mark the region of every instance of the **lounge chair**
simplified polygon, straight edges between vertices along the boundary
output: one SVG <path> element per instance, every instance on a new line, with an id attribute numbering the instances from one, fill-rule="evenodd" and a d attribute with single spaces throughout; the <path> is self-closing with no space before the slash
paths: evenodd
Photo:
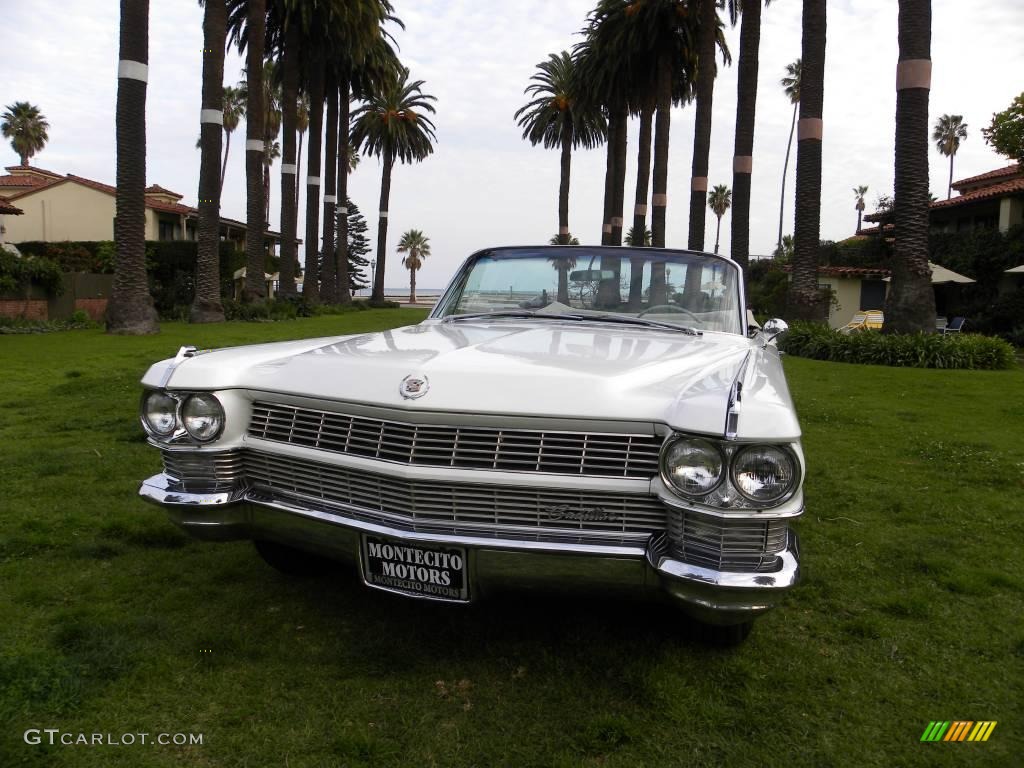
<path id="1" fill-rule="evenodd" d="M 839 328 L 838 330 L 843 333 L 850 333 L 856 331 L 864 330 L 866 315 L 862 312 L 858 312 L 853 317 L 846 325 Z"/>
<path id="2" fill-rule="evenodd" d="M 935 328 L 937 333 L 941 334 L 945 332 L 945 328 L 947 327 L 947 318 L 941 316 L 936 318 Z"/>
<path id="3" fill-rule="evenodd" d="M 965 317 L 959 316 L 954 318 L 942 331 L 943 334 L 960 333 L 965 323 Z"/>
<path id="4" fill-rule="evenodd" d="M 884 320 L 884 316 L 882 310 L 870 310 L 866 312 L 864 324 L 864 328 L 871 330 L 881 330 Z"/>

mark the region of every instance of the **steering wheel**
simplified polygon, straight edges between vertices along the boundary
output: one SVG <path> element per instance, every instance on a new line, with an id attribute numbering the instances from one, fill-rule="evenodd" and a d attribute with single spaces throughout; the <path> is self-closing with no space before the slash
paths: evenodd
<path id="1" fill-rule="evenodd" d="M 679 313 L 687 315 L 698 325 L 702 324 L 701 319 L 691 311 L 678 305 L 672 304 L 655 305 L 639 313 L 636 317 L 642 317 L 647 314 L 656 312 L 667 311 L 673 313 Z"/>

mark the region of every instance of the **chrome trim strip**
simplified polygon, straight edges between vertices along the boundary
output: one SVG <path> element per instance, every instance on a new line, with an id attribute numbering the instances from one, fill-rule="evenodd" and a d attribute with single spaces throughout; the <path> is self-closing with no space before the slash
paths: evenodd
<path id="1" fill-rule="evenodd" d="M 142 482 L 138 493 L 144 500 L 157 504 L 175 506 L 204 507 L 226 506 L 236 504 L 244 500 L 245 494 L 245 488 L 237 488 L 230 491 L 210 492 L 187 492 L 176 490 L 177 484 L 174 479 L 162 472 Z"/>

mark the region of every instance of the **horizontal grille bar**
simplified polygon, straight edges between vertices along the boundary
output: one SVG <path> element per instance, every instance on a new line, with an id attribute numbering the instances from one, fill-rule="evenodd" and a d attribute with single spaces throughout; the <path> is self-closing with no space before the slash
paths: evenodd
<path id="1" fill-rule="evenodd" d="M 171 451 L 164 450 L 162 454 L 164 473 L 179 483 L 183 492 L 216 492 L 230 490 L 244 483 L 244 471 L 241 450 L 213 453 L 202 453 Z"/>
<path id="2" fill-rule="evenodd" d="M 248 451 L 245 455 L 245 474 L 252 491 L 269 499 L 314 502 L 319 506 L 344 506 L 340 514 L 378 521 L 415 531 L 448 531 L 467 534 L 487 533 L 507 538 L 544 537 L 611 538 L 635 541 L 665 529 L 665 509 L 655 497 L 593 491 L 548 490 L 517 486 L 479 485 L 408 481 L 302 460 Z"/>
<path id="3" fill-rule="evenodd" d="M 786 547 L 788 528 L 786 520 L 732 520 L 712 517 L 682 510 L 672 510 L 668 515 L 668 532 L 673 554 L 685 562 L 720 571 L 755 572 L 769 572 L 777 569 L 777 557 Z"/>
<path id="4" fill-rule="evenodd" d="M 662 438 L 652 435 L 558 432 L 410 424 L 269 403 L 255 403 L 249 428 L 250 435 L 261 439 L 405 464 L 448 467 L 630 478 L 648 478 L 657 474 Z"/>

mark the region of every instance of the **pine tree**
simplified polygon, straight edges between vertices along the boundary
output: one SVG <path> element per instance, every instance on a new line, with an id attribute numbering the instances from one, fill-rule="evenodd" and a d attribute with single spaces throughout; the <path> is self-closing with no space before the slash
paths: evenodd
<path id="1" fill-rule="evenodd" d="M 367 288 L 369 284 L 363 268 L 369 266 L 369 262 L 364 256 L 370 252 L 370 245 L 366 236 L 367 225 L 357 206 L 348 198 L 346 202 L 348 229 L 348 265 L 349 287 L 352 292 Z"/>

